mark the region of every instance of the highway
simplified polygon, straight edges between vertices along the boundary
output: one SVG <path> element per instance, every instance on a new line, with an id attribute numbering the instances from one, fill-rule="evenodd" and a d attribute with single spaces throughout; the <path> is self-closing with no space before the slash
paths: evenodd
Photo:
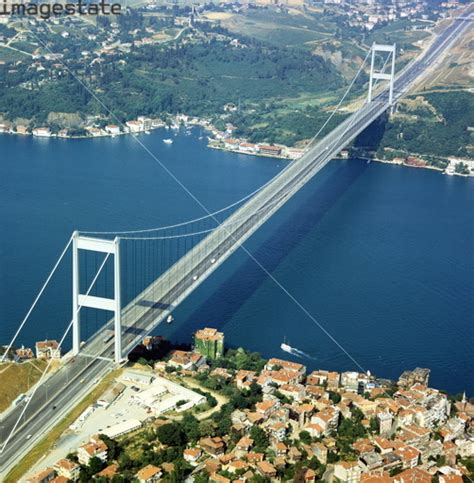
<path id="1" fill-rule="evenodd" d="M 384 91 L 377 95 L 371 103 L 366 104 L 321 140 L 313 143 L 299 160 L 291 163 L 274 178 L 267 186 L 248 201 L 126 306 L 121 313 L 124 327 L 123 344 L 125 355 L 130 351 L 236 250 L 289 199 L 336 155 L 369 125 L 389 108 L 388 93 Z M 112 360 L 113 340 L 105 342 L 105 331 L 110 330 L 111 322 L 88 340 L 80 355 L 73 358 L 68 357 L 62 368 L 50 376 L 37 390 L 27 407 L 20 423 L 15 424 L 24 408 L 23 404 L 15 408 L 0 421 L 0 448 L 16 425 L 17 426 L 0 456 L 0 477 L 10 470 L 22 455 L 88 393 L 100 378 L 115 367 Z M 397 100 L 427 72 L 456 39 L 464 33 L 472 21 L 472 7 L 461 20 L 454 21 L 442 31 L 423 54 L 399 73 L 395 83 L 394 96 Z"/>

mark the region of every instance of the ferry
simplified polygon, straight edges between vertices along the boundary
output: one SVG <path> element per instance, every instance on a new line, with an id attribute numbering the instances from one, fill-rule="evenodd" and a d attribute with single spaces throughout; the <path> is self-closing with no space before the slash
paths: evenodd
<path id="1" fill-rule="evenodd" d="M 167 138 L 162 141 L 166 144 L 172 144 L 173 142 L 173 140 L 169 138 Z"/>
<path id="2" fill-rule="evenodd" d="M 174 321 L 174 317 L 171 314 L 167 317 L 166 321 L 168 324 L 172 323 Z"/>

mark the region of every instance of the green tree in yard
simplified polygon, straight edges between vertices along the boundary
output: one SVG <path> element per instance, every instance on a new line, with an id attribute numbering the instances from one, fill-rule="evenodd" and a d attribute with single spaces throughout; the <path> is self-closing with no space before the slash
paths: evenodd
<path id="1" fill-rule="evenodd" d="M 169 446 L 182 446 L 186 444 L 187 440 L 186 435 L 181 424 L 179 423 L 170 423 L 159 427 L 157 430 L 157 434 L 158 438 L 162 444 Z"/>
<path id="2" fill-rule="evenodd" d="M 301 431 L 299 434 L 299 438 L 303 444 L 309 444 L 312 442 L 312 438 L 309 432 L 307 431 Z"/>
<path id="3" fill-rule="evenodd" d="M 200 435 L 199 422 L 195 416 L 189 413 L 185 413 L 181 422 L 183 428 L 189 441 L 195 442 L 199 439 Z"/>
<path id="4" fill-rule="evenodd" d="M 261 427 L 253 425 L 250 431 L 250 438 L 254 440 L 254 446 L 256 452 L 261 452 L 267 449 L 269 445 L 269 441 L 267 436 L 264 430 Z"/>

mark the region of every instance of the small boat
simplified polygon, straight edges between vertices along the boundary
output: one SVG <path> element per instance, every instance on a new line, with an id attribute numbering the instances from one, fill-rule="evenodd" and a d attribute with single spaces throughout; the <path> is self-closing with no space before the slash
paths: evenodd
<path id="1" fill-rule="evenodd" d="M 148 130 L 144 132 L 146 133 L 145 134 L 149 135 L 150 134 L 152 133 Z"/>
<path id="2" fill-rule="evenodd" d="M 286 352 L 291 353 L 292 351 L 292 347 L 285 343 L 282 343 L 280 346 L 281 349 Z"/>
<path id="3" fill-rule="evenodd" d="M 291 346 L 286 343 L 286 336 L 283 343 L 281 343 L 280 348 L 284 351 L 290 353 L 292 353 L 292 349 Z"/>
<path id="4" fill-rule="evenodd" d="M 173 142 L 173 140 L 169 138 L 167 138 L 162 141 L 166 144 L 172 144 Z"/>
<path id="5" fill-rule="evenodd" d="M 167 317 L 166 321 L 168 324 L 172 323 L 174 321 L 174 317 L 171 314 Z"/>

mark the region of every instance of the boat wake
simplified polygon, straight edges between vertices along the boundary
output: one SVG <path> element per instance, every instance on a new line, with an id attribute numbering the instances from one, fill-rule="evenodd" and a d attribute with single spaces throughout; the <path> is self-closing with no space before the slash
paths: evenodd
<path id="1" fill-rule="evenodd" d="M 280 347 L 284 351 L 294 356 L 302 358 L 306 358 L 314 360 L 316 360 L 316 358 L 304 352 L 285 343 L 282 343 Z"/>

